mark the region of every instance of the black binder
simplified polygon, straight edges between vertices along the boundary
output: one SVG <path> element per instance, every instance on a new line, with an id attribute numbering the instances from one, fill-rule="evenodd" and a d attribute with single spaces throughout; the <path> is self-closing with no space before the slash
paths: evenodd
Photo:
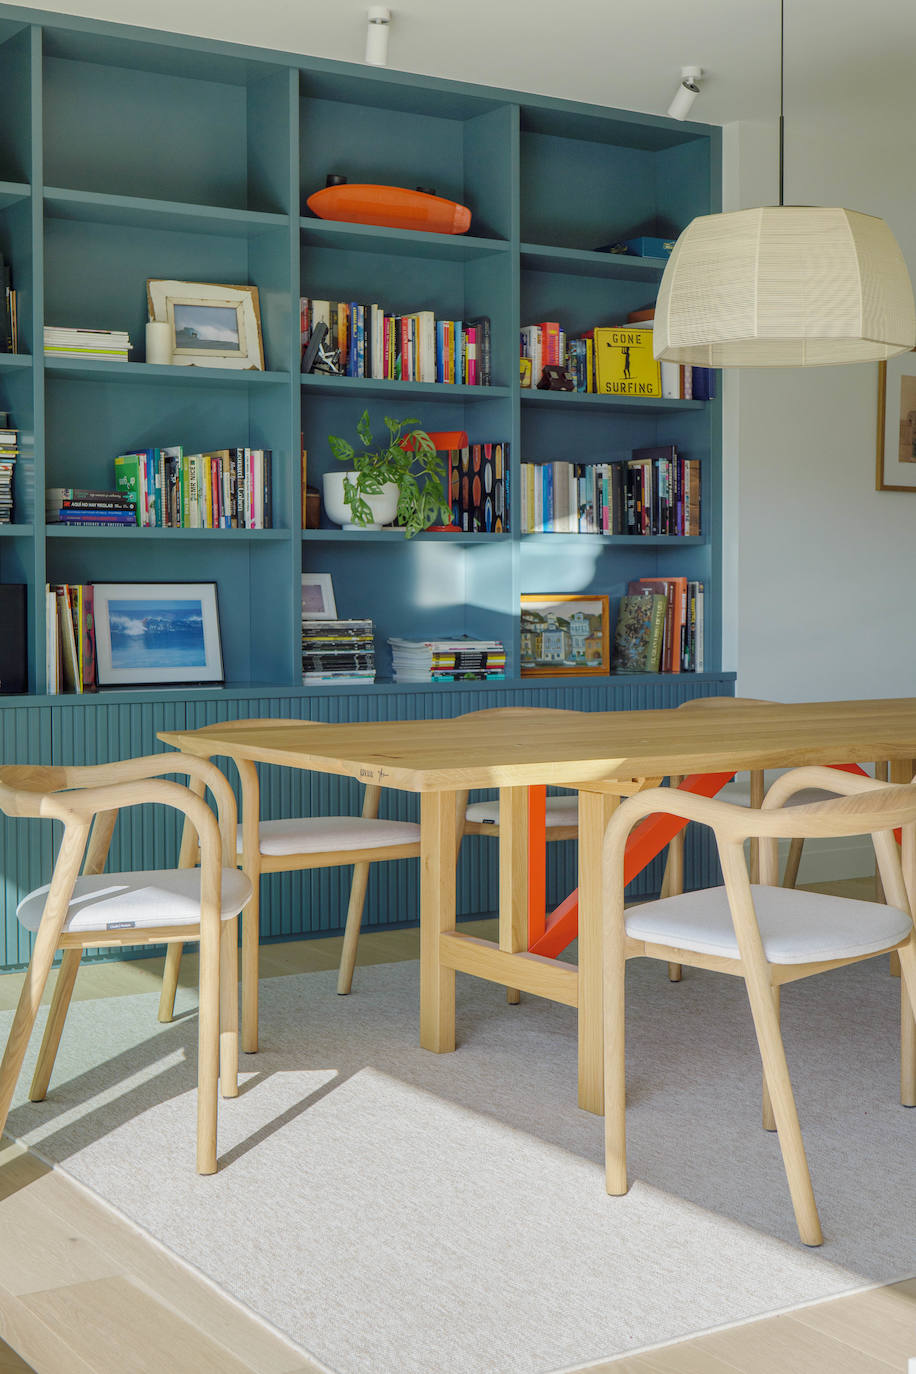
<path id="1" fill-rule="evenodd" d="M 26 597 L 26 586 L 22 584 L 10 584 L 0 583 L 0 694 L 21 694 L 27 692 Z"/>

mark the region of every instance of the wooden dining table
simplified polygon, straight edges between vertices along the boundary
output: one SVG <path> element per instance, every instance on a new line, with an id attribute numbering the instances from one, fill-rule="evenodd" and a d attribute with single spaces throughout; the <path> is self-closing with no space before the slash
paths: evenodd
<path id="1" fill-rule="evenodd" d="M 802 765 L 888 761 L 891 782 L 911 781 L 916 757 L 916 698 L 777 704 L 722 703 L 713 712 L 670 710 L 562 713 L 546 728 L 518 714 L 328 725 L 288 719 L 266 719 L 221 735 L 219 723 L 195 732 L 169 731 L 159 736 L 175 747 L 199 752 L 203 736 L 211 754 L 342 776 L 420 795 L 421 828 L 420 945 L 420 1044 L 436 1054 L 455 1050 L 455 972 L 460 971 L 578 1008 L 579 1106 L 594 1113 L 603 1111 L 601 911 L 601 852 L 605 828 L 622 795 L 667 776 L 783 768 Z M 579 923 L 578 966 L 528 953 L 528 787 L 537 783 L 579 790 Z M 467 790 L 498 788 L 500 793 L 498 942 L 479 939 L 456 930 L 457 801 Z"/>

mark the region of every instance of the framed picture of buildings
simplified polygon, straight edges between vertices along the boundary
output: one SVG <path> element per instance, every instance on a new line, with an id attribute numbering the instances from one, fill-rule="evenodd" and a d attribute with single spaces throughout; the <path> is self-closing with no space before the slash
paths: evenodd
<path id="1" fill-rule="evenodd" d="M 886 491 L 916 491 L 916 351 L 910 351 L 878 365 L 878 409 L 876 489 Z"/>
<path id="2" fill-rule="evenodd" d="M 573 594 L 522 594 L 521 599 L 521 677 L 554 676 L 606 675 L 610 673 L 609 616 L 609 597 L 605 595 Z"/>

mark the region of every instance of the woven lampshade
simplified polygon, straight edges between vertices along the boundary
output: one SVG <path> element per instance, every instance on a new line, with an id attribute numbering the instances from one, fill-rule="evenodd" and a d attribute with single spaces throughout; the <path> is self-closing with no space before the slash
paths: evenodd
<path id="1" fill-rule="evenodd" d="M 654 318 L 655 358 L 710 367 L 753 366 L 810 366 L 884 360 L 916 346 L 916 315 L 910 278 L 899 246 L 883 219 L 839 208 L 779 206 L 698 217 L 687 226 L 675 245 L 662 277 Z"/>

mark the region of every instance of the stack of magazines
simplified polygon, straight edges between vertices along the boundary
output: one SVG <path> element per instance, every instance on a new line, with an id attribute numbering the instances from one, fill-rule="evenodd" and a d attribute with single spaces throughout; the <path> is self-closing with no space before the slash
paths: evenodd
<path id="1" fill-rule="evenodd" d="M 131 344 L 127 333 L 122 331 L 81 329 L 48 326 L 44 326 L 44 353 L 49 356 L 70 357 L 110 361 L 126 361 Z"/>
<path id="2" fill-rule="evenodd" d="M 460 636 L 456 638 L 444 639 L 414 640 L 402 638 L 392 638 L 388 641 L 392 651 L 394 678 L 395 682 L 450 682 L 499 680 L 505 678 L 506 654 L 502 641 Z"/>
<path id="3" fill-rule="evenodd" d="M 7 416 L 0 412 L 4 427 L 0 431 L 0 524 L 9 524 L 12 519 L 12 483 L 16 460 L 19 453 L 18 442 L 18 430 L 6 427 Z"/>
<path id="4" fill-rule="evenodd" d="M 302 624 L 302 683 L 373 683 L 375 679 L 375 667 L 373 621 L 364 619 L 332 620 L 320 620 L 306 619 L 303 615 Z"/>

